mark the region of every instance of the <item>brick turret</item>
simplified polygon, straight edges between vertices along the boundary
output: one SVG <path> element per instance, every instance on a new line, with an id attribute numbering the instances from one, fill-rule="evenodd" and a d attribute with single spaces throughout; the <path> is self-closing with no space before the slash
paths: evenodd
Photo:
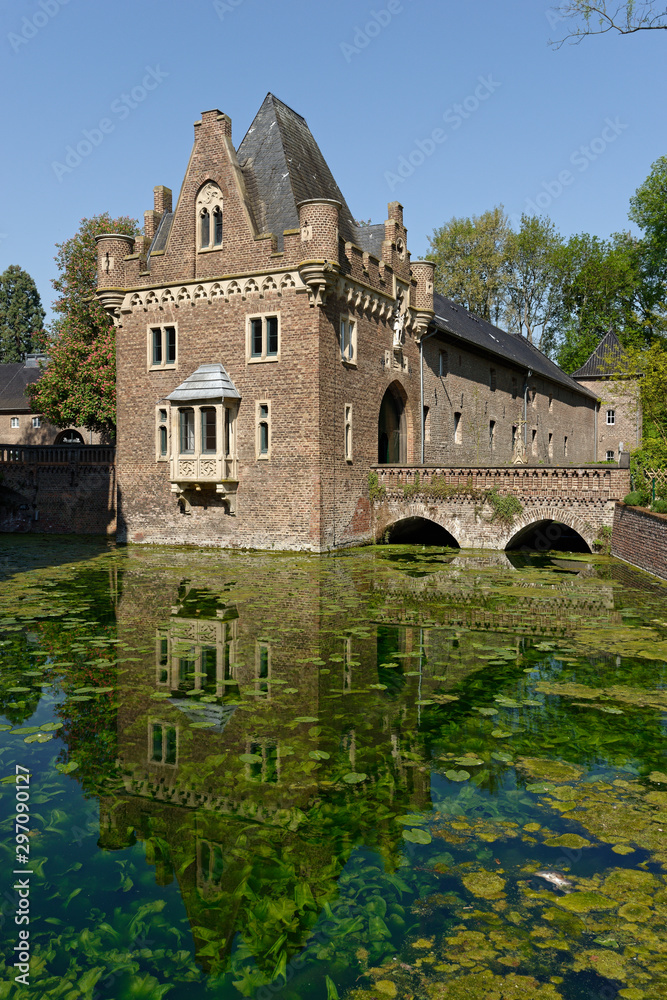
<path id="1" fill-rule="evenodd" d="M 122 234 L 103 234 L 95 237 L 97 245 L 98 258 L 97 275 L 97 295 L 106 310 L 113 313 L 122 301 L 125 289 L 125 257 L 131 254 L 134 249 L 134 237 Z"/>

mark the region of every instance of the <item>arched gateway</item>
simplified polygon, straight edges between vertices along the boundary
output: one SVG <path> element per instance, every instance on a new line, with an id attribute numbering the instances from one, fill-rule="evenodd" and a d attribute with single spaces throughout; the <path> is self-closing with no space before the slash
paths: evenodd
<path id="1" fill-rule="evenodd" d="M 399 382 L 393 382 L 386 390 L 381 403 L 378 422 L 378 464 L 395 464 L 404 463 L 408 460 L 407 437 L 406 394 Z"/>

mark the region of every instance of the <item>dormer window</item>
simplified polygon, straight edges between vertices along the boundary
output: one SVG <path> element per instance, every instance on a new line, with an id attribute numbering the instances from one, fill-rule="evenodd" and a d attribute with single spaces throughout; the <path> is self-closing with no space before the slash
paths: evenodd
<path id="1" fill-rule="evenodd" d="M 198 251 L 220 249 L 223 242 L 223 198 L 221 189 L 213 181 L 209 181 L 201 189 L 196 199 Z"/>

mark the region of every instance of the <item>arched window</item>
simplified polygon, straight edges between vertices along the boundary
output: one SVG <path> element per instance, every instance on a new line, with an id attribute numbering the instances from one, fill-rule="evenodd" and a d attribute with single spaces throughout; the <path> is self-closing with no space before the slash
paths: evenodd
<path id="1" fill-rule="evenodd" d="M 203 185 L 198 194 L 196 200 L 198 251 L 220 249 L 223 243 L 223 196 L 220 187 L 214 182 L 209 180 Z"/>

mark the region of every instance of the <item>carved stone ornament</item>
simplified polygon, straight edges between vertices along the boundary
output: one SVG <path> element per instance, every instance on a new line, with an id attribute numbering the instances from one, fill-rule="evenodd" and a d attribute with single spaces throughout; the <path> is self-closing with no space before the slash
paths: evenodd
<path id="1" fill-rule="evenodd" d="M 197 204 L 203 206 L 207 206 L 215 202 L 221 201 L 222 197 L 222 193 L 218 185 L 213 182 L 208 182 L 199 193 L 197 200 Z"/>

